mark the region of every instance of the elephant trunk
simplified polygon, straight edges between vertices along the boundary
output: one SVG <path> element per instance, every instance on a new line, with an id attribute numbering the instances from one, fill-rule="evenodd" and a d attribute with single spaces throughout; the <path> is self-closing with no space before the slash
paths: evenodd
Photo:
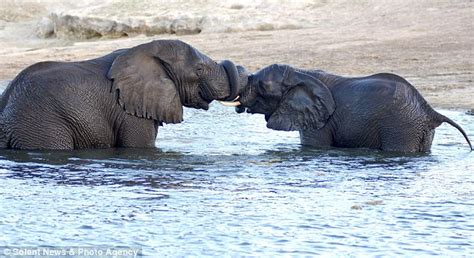
<path id="1" fill-rule="evenodd" d="M 257 87 L 258 85 L 258 81 L 254 79 L 254 75 L 253 74 L 248 76 L 248 82 L 246 86 L 241 90 L 240 95 L 240 101 L 241 105 L 237 108 L 237 112 L 240 113 L 245 111 L 244 107 L 248 107 L 254 105 L 258 95 Z"/>
<path id="2" fill-rule="evenodd" d="M 228 60 L 225 60 L 220 63 L 224 69 L 227 75 L 230 89 L 229 93 L 230 93 L 228 97 L 222 100 L 227 101 L 232 101 L 236 99 L 238 95 L 240 87 L 239 73 L 234 63 Z"/>
<path id="3" fill-rule="evenodd" d="M 226 106 L 236 107 L 236 111 L 239 113 L 245 112 L 246 108 L 251 106 L 254 105 L 257 99 L 258 95 L 257 87 L 258 85 L 258 81 L 254 79 L 254 75 L 251 74 L 247 76 L 245 80 L 241 80 L 247 82 L 244 86 L 240 88 L 238 97 L 231 102 L 224 101 L 220 101 L 220 103 Z"/>

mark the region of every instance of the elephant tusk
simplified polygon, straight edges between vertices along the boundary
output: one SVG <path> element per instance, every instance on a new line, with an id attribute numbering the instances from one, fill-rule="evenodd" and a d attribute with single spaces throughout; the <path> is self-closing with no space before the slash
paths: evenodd
<path id="1" fill-rule="evenodd" d="M 234 100 L 230 101 L 219 101 L 219 103 L 225 106 L 235 107 L 241 105 L 241 102 L 237 101 L 240 97 L 241 96 L 236 96 Z"/>
<path id="2" fill-rule="evenodd" d="M 227 102 L 229 101 L 217 101 L 221 104 L 225 106 L 234 107 L 241 105 L 241 102 L 239 101 Z"/>

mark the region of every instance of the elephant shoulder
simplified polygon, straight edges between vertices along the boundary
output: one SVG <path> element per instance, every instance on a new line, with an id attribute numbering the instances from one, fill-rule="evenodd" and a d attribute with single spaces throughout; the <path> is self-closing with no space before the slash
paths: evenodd
<path id="1" fill-rule="evenodd" d="M 34 77 L 42 74 L 47 73 L 50 71 L 55 70 L 60 67 L 63 63 L 64 62 L 49 61 L 45 61 L 43 62 L 39 62 L 32 65 L 31 65 L 20 72 L 16 78 L 20 79 L 24 79 Z"/>
<path id="2" fill-rule="evenodd" d="M 54 76 L 58 77 L 63 75 L 63 72 L 61 68 L 62 64 L 61 62 L 46 61 L 42 62 L 36 63 L 26 68 L 19 73 L 11 83 L 15 87 L 20 87 L 20 85 L 30 84 L 36 82 L 41 82 L 43 77 L 50 77 Z"/>
<path id="3" fill-rule="evenodd" d="M 49 69 L 49 67 L 57 65 L 55 62 L 46 61 L 48 62 L 42 62 L 36 63 L 22 70 L 9 84 L 3 93 L 2 98 L 2 102 L 6 103 L 8 99 L 23 92 L 28 91 L 35 85 L 33 84 L 38 84 L 38 77 L 40 77 L 40 74 Z"/>
<path id="4" fill-rule="evenodd" d="M 101 96 L 105 96 L 110 90 L 110 82 L 105 76 L 105 71 L 101 73 L 93 68 L 88 67 L 80 62 L 39 62 L 25 69 L 16 76 L 9 87 L 10 99 L 18 100 L 15 105 L 23 105 L 19 102 L 25 102 L 25 99 L 31 99 L 35 98 L 36 103 L 48 101 L 54 99 L 58 102 L 67 102 L 66 96 L 77 95 L 78 99 L 93 95 L 101 94 Z"/>
<path id="5" fill-rule="evenodd" d="M 105 69 L 101 72 L 97 67 L 88 65 L 86 62 L 58 62 L 49 61 L 37 63 L 25 69 L 15 78 L 14 83 L 19 84 L 24 84 L 40 88 L 44 90 L 52 88 L 57 90 L 63 87 L 77 87 L 84 84 L 89 84 L 94 82 L 98 82 L 102 79 L 106 79 L 105 74 Z"/>

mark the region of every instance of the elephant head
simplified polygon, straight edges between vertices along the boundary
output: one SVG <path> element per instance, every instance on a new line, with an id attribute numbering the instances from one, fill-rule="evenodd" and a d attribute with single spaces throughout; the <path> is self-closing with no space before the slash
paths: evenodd
<path id="1" fill-rule="evenodd" d="M 237 67 L 230 61 L 225 60 L 219 64 L 189 45 L 179 40 L 158 40 L 134 47 L 124 51 L 113 62 L 108 72 L 108 78 L 112 80 L 112 90 L 117 92 L 118 102 L 127 113 L 140 117 L 157 120 L 161 123 L 180 123 L 183 119 L 183 106 L 207 110 L 211 101 L 216 100 L 234 100 L 241 86 L 246 84 L 248 75 L 243 67 Z"/>
<path id="2" fill-rule="evenodd" d="M 264 68 L 248 77 L 248 83 L 240 93 L 240 100 L 232 103 L 239 105 L 235 108 L 239 113 L 243 112 L 264 114 L 267 122 L 267 127 L 273 129 L 287 131 L 314 129 L 319 129 L 323 127 L 335 110 L 335 102 L 331 93 L 328 87 L 318 79 L 288 65 L 279 65 L 275 64 Z"/>

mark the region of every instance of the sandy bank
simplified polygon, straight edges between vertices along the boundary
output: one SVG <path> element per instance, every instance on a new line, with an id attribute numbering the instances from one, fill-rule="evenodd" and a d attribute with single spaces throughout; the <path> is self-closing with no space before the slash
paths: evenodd
<path id="1" fill-rule="evenodd" d="M 210 30 L 191 35 L 162 34 L 153 36 L 142 36 L 107 40 L 85 41 L 79 42 L 55 38 L 51 39 L 40 39 L 34 36 L 11 38 L 5 39 L 5 31 L 11 31 L 11 21 L 0 30 L 0 36 L 4 37 L 0 46 L 0 80 L 12 79 L 20 70 L 33 63 L 45 60 L 56 60 L 73 61 L 99 56 L 119 48 L 132 46 L 155 39 L 166 38 L 178 38 L 195 46 L 214 59 L 230 59 L 254 71 L 271 63 L 287 63 L 303 68 L 316 68 L 343 75 L 356 76 L 380 72 L 393 72 L 405 77 L 416 86 L 434 107 L 474 109 L 474 27 L 473 22 L 474 4 L 470 1 L 367 1 L 336 1 L 329 3 L 319 1 L 309 10 L 291 3 L 291 8 L 301 8 L 300 12 L 295 12 L 295 17 L 304 21 L 300 28 L 268 30 L 235 31 L 231 33 Z M 308 17 L 298 17 L 306 12 Z M 273 14 L 276 18 L 280 14 Z"/>

